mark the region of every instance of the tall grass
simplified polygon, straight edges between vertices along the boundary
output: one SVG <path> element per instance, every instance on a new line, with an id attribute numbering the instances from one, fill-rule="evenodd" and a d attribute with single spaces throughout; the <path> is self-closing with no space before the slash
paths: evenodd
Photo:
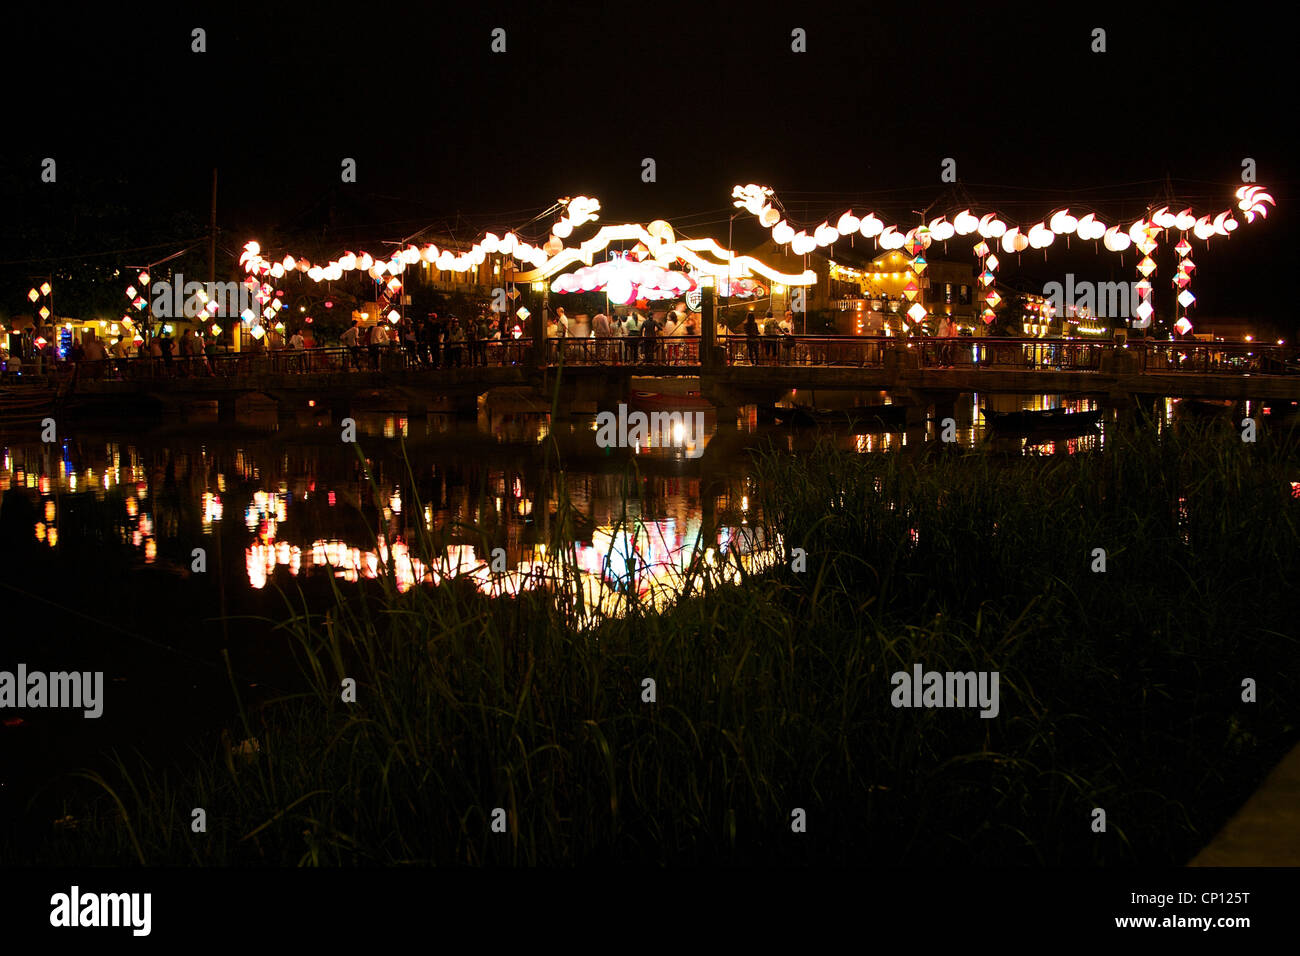
<path id="1" fill-rule="evenodd" d="M 377 598 L 341 589 L 323 614 L 288 593 L 281 629 L 302 664 L 303 691 L 243 714 L 239 725 L 170 768 L 127 759 L 88 789 L 66 785 L 79 825 L 40 847 L 41 861 L 316 865 L 630 863 L 1101 864 L 1186 862 L 1295 739 L 1300 650 L 1295 636 L 1298 502 L 1289 495 L 1300 461 L 1290 440 L 1251 444 L 1211 431 L 1112 435 L 1105 453 L 1010 461 L 938 448 L 916 455 L 853 455 L 827 445 L 800 457 L 769 449 L 756 457 L 759 530 L 783 549 L 774 568 L 725 582 L 698 556 L 683 574 L 683 597 L 661 612 L 632 597 L 616 618 L 583 614 L 572 568 L 573 510 L 555 473 L 559 507 L 549 543 L 555 570 L 549 585 L 495 600 L 458 580 L 399 593 L 388 575 Z M 1001 714 L 982 720 L 976 710 L 894 709 L 890 676 L 919 662 L 928 670 L 998 670 Z M 433 566 L 449 531 L 426 529 L 414 544 Z M 1241 680 L 1259 681 L 1258 703 L 1241 702 Z M 207 810 L 207 832 L 191 832 L 192 808 Z M 1108 832 L 1089 829 L 1095 807 L 1107 810 Z M 793 809 L 807 811 L 807 833 L 791 832 Z M 340 700 L 344 678 L 357 681 L 357 703 Z M 808 555 L 804 573 L 789 570 L 793 547 Z M 643 678 L 656 681 L 657 702 L 642 702 Z M 494 807 L 506 811 L 506 833 L 491 830 Z M 1106 550 L 1106 572 L 1092 571 L 1095 548 Z"/>

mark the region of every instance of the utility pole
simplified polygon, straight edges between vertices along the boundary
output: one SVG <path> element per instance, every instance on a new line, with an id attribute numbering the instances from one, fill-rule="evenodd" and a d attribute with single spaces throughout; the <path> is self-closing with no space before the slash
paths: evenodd
<path id="1" fill-rule="evenodd" d="M 214 167 L 212 171 L 212 182 L 210 216 L 209 255 L 209 283 L 215 283 L 216 251 L 217 217 L 217 204 L 218 170 Z"/>

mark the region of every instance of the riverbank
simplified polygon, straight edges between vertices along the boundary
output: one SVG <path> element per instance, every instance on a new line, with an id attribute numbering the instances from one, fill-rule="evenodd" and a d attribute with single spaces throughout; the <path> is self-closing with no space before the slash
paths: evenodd
<path id="1" fill-rule="evenodd" d="M 779 543 L 776 568 L 757 572 L 702 550 L 682 578 L 683 595 L 660 613 L 636 598 L 626 616 L 591 623 L 565 566 L 581 511 L 563 503 L 551 525 L 554 586 L 492 600 L 463 580 L 399 592 L 390 574 L 368 593 L 337 589 L 324 614 L 305 606 L 290 589 L 279 625 L 302 670 L 295 693 L 248 707 L 189 755 L 147 766 L 130 757 L 99 781 L 60 779 L 54 786 L 68 809 L 63 825 L 28 819 L 29 832 L 49 833 L 11 858 L 44 863 L 338 864 L 556 863 L 1183 864 L 1196 854 L 1295 741 L 1300 658 L 1294 627 L 1300 455 L 1290 438 L 1246 445 L 1234 430 L 1210 428 L 1117 433 L 1103 452 L 1014 461 L 935 445 L 916 455 L 860 455 L 824 447 L 811 454 L 759 453 L 752 505 L 765 540 Z M 997 716 L 968 707 L 895 707 L 893 674 L 923 670 L 998 675 Z M 410 544 L 435 562 L 444 544 L 433 535 Z M 206 832 L 193 831 L 193 809 L 205 810 Z M 1256 699 L 1243 701 L 1244 680 L 1256 681 Z"/>

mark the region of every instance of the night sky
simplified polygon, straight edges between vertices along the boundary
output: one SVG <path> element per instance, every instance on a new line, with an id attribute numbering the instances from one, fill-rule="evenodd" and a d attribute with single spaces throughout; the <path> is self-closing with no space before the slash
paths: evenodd
<path id="1" fill-rule="evenodd" d="M 174 242 L 206 231 L 212 166 L 220 168 L 219 223 L 224 253 L 255 237 L 277 252 L 276 237 L 316 236 L 330 256 L 346 242 L 377 248 L 434 224 L 501 229 L 525 223 L 562 195 L 589 194 L 602 200 L 604 221 L 672 220 L 682 231 L 726 240 L 732 185 L 754 181 L 774 186 L 798 229 L 853 206 L 911 226 L 915 209 L 951 210 L 939 162 L 951 156 L 969 200 L 1031 225 L 1062 205 L 1132 222 L 1172 179 L 1176 198 L 1207 212 L 1229 208 L 1247 155 L 1280 204 L 1270 216 L 1197 256 L 1199 314 L 1263 316 L 1294 325 L 1280 306 L 1291 173 L 1286 152 L 1288 113 L 1280 108 L 1291 60 L 1283 33 L 1265 17 L 1135 16 L 1132 5 L 1076 13 L 1040 7 L 1019 16 L 988 4 L 653 6 L 605 3 L 589 5 L 478 5 L 461 13 L 387 4 L 197 7 L 154 15 L 119 6 L 84 11 L 37 4 L 7 14 L 3 48 L 8 77 L 0 184 L 6 227 L 0 250 L 0 312 L 22 309 L 23 274 L 49 268 L 49 258 Z M 1022 255 L 1021 274 L 1058 279 L 1066 269 L 1131 280 L 1133 256 L 1061 256 L 1054 245 L 1044 267 L 1041 252 Z M 38 182 L 44 156 L 58 159 L 58 183 Z M 340 183 L 341 158 L 357 159 L 358 183 Z M 206 28 L 208 53 L 190 53 L 190 30 Z M 1108 53 L 1090 53 L 1092 28 L 1106 28 Z M 808 53 L 791 53 L 791 29 L 806 29 Z M 507 30 L 507 53 L 489 51 L 492 28 Z M 656 159 L 657 183 L 641 182 L 641 161 Z M 758 230 L 739 226 L 738 249 L 758 242 Z M 969 256 L 968 244 L 954 243 L 950 256 Z"/>

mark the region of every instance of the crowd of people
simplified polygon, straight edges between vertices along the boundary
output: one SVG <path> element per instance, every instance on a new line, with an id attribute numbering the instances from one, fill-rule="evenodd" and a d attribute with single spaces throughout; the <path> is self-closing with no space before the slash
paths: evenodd
<path id="1" fill-rule="evenodd" d="M 335 342 L 318 342 L 310 323 L 287 331 L 284 327 L 244 331 L 240 351 L 234 354 L 218 337 L 193 328 L 173 336 L 167 327 L 144 342 L 126 334 L 108 344 L 91 333 L 71 345 L 61 362 L 52 343 L 45 343 L 34 357 L 45 368 L 61 366 L 86 379 L 126 376 L 132 359 L 151 359 L 149 373 L 166 377 L 215 375 L 220 360 L 237 361 L 272 356 L 276 371 L 319 371 L 333 368 L 381 370 L 390 356 L 399 357 L 407 367 L 452 368 L 526 363 L 532 346 L 532 326 L 526 317 L 483 311 L 470 319 L 436 313 L 389 322 L 364 323 L 354 319 Z M 549 361 L 611 364 L 687 364 L 699 361 L 698 339 L 702 318 L 679 301 L 664 313 L 630 307 L 572 319 L 560 306 L 543 322 Z M 717 344 L 730 352 L 730 361 L 751 364 L 788 364 L 796 358 L 794 313 L 787 309 L 779 319 L 771 310 L 760 316 L 751 308 L 735 330 L 720 319 L 716 326 Z M 334 351 L 319 352 L 321 344 Z"/>

